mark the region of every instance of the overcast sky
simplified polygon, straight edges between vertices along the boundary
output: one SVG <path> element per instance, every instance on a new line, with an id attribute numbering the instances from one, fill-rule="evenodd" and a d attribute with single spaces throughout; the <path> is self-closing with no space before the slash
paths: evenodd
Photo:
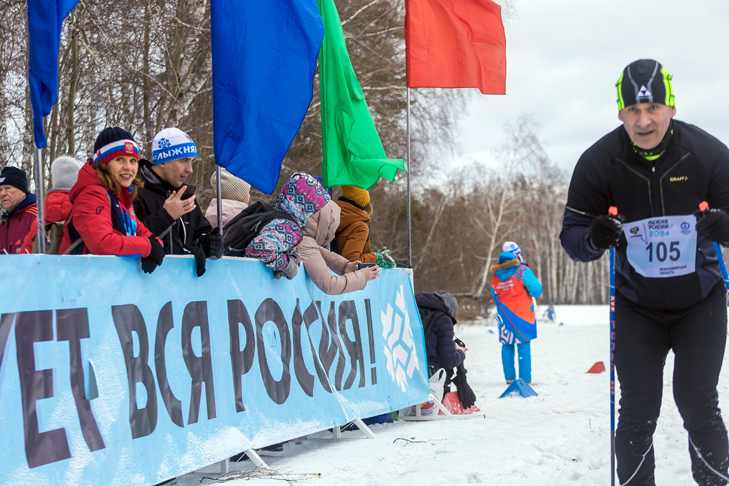
<path id="1" fill-rule="evenodd" d="M 507 43 L 507 96 L 480 95 L 475 89 L 468 99 L 468 113 L 460 124 L 459 154 L 466 156 L 496 147 L 504 142 L 504 124 L 515 121 L 520 115 L 528 115 L 539 124 L 538 133 L 551 159 L 570 172 L 582 152 L 601 136 L 618 125 L 614 84 L 625 65 L 638 58 L 653 58 L 658 60 L 672 73 L 677 105 L 677 118 L 698 125 L 729 145 L 729 0 L 600 0 L 510 0 L 516 12 L 505 20 Z"/>

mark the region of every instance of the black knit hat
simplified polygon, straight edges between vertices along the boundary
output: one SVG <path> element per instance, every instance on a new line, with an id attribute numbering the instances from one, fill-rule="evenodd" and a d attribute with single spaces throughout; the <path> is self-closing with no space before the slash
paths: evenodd
<path id="1" fill-rule="evenodd" d="M 672 75 L 657 61 L 650 59 L 639 59 L 625 67 L 616 84 L 618 111 L 637 103 L 656 103 L 675 108 L 675 100 L 672 89 Z"/>
<path id="2" fill-rule="evenodd" d="M 97 137 L 94 146 L 94 152 L 113 142 L 124 140 L 134 140 L 132 134 L 123 128 L 117 127 L 107 127 L 102 130 Z"/>
<path id="3" fill-rule="evenodd" d="M 25 193 L 28 193 L 28 181 L 25 172 L 15 167 L 7 166 L 0 173 L 0 185 L 7 185 L 15 187 Z"/>

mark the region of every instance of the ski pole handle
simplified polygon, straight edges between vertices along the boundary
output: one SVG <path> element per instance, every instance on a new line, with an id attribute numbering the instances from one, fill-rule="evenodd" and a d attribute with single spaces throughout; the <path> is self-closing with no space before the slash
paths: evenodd
<path id="1" fill-rule="evenodd" d="M 619 216 L 619 212 L 617 206 L 610 206 L 608 210 L 608 215 L 609 217 L 620 225 L 622 225 L 621 219 Z M 611 244 L 611 249 L 615 248 L 617 244 L 617 240 L 612 246 Z"/>

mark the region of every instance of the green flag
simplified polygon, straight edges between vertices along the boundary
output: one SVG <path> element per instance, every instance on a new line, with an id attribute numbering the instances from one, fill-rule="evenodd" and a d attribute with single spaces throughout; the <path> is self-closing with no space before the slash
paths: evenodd
<path id="1" fill-rule="evenodd" d="M 398 170 L 405 170 L 404 160 L 388 159 L 368 109 L 364 94 L 349 57 L 341 24 L 334 0 L 318 0 L 325 31 L 323 43 L 319 55 L 319 74 L 322 124 L 323 180 L 325 187 L 352 185 L 368 189 L 381 177 L 394 181 Z"/>

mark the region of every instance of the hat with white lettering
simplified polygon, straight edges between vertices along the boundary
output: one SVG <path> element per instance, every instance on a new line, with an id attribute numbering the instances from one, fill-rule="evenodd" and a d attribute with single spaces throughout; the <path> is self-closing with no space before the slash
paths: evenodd
<path id="1" fill-rule="evenodd" d="M 155 165 L 161 165 L 175 160 L 189 158 L 195 158 L 198 156 L 197 147 L 195 143 L 188 134 L 177 128 L 165 128 L 154 136 L 152 148 L 152 163 Z"/>

